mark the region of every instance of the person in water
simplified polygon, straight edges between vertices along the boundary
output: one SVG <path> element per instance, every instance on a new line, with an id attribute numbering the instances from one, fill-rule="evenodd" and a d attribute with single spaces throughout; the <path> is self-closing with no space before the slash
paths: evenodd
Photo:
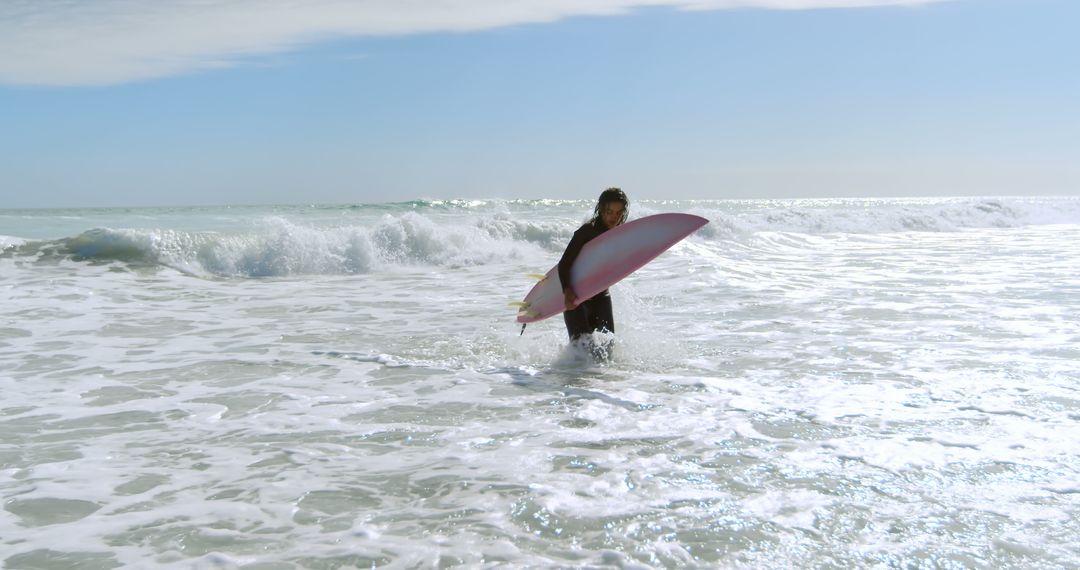
<path id="1" fill-rule="evenodd" d="M 565 306 L 564 319 L 571 342 L 577 342 L 582 336 L 597 332 L 615 332 L 611 298 L 607 290 L 587 299 L 579 299 L 570 285 L 570 275 L 571 269 L 583 246 L 606 231 L 625 222 L 627 217 L 629 204 L 627 197 L 620 188 L 609 188 L 600 195 L 591 220 L 575 231 L 558 264 L 558 272 L 563 288 Z"/>

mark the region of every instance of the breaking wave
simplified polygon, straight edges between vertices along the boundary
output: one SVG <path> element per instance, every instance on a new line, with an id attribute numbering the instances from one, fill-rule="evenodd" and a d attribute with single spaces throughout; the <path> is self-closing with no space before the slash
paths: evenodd
<path id="1" fill-rule="evenodd" d="M 552 248 L 569 238 L 570 230 L 552 225 L 540 225 L 505 219 L 482 219 L 471 225 L 441 225 L 418 213 L 408 212 L 397 216 L 387 216 L 373 225 L 326 228 L 305 226 L 281 217 L 265 218 L 254 230 L 243 233 L 193 232 L 165 229 L 123 229 L 95 228 L 73 237 L 43 242 L 9 240 L 7 251 L 20 255 L 34 255 L 44 259 L 62 257 L 91 262 L 119 261 L 135 265 L 164 265 L 192 274 L 237 277 L 276 277 L 311 274 L 347 274 L 366 273 L 392 265 L 425 265 L 457 267 L 485 264 L 518 257 L 528 247 Z"/>
<path id="2" fill-rule="evenodd" d="M 191 274 L 233 277 L 280 277 L 293 275 L 366 273 L 397 265 L 475 266 L 515 259 L 538 251 L 554 259 L 581 220 L 589 203 L 578 201 L 510 201 L 413 201 L 391 205 L 319 207 L 328 211 L 366 209 L 365 217 L 334 225 L 301 222 L 286 209 L 279 215 L 265 217 L 244 231 L 197 231 L 157 228 L 96 228 L 59 240 L 35 241 L 0 235 L 0 256 L 32 256 L 42 260 L 69 259 L 85 262 L 122 262 L 134 265 L 165 265 Z M 712 221 L 693 238 L 721 244 L 732 242 L 753 247 L 755 235 L 770 232 L 813 235 L 838 233 L 867 234 L 902 232 L 950 232 L 970 229 L 1080 223 L 1080 198 L 952 198 L 948 199 L 859 199 L 716 201 L 640 201 L 632 204 L 632 213 L 638 217 L 662 211 L 684 211 L 702 215 Z"/>
<path id="3" fill-rule="evenodd" d="M 852 199 L 761 201 L 734 202 L 731 206 L 718 208 L 703 206 L 690 210 L 708 218 L 713 222 L 700 230 L 702 235 L 713 238 L 733 239 L 762 232 L 778 232 L 814 235 L 839 233 L 860 234 L 874 234 L 904 232 L 951 232 L 972 229 L 1021 227 L 1035 225 L 1072 224 L 1080 223 L 1080 198 L 1043 198 Z"/>

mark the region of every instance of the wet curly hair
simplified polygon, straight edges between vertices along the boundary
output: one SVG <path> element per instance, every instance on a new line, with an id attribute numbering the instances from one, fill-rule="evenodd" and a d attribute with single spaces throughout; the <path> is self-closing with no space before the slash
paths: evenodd
<path id="1" fill-rule="evenodd" d="M 594 209 L 594 215 L 591 222 L 595 223 L 598 220 L 605 206 L 610 203 L 615 202 L 621 203 L 624 207 L 621 219 L 620 224 L 625 222 L 629 211 L 629 201 L 625 193 L 619 188 L 615 187 L 611 187 L 602 192 Z"/>

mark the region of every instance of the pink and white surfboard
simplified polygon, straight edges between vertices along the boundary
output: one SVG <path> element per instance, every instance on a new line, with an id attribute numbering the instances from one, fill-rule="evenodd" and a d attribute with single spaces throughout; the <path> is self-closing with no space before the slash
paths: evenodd
<path id="1" fill-rule="evenodd" d="M 680 213 L 663 213 L 636 219 L 609 230 L 587 243 L 581 250 L 571 269 L 571 285 L 578 297 L 579 302 L 591 298 L 627 276 L 706 224 L 708 220 L 698 216 Z M 522 302 L 514 304 L 519 307 L 517 323 L 529 323 L 545 319 L 565 311 L 564 299 L 557 264 L 533 287 Z"/>

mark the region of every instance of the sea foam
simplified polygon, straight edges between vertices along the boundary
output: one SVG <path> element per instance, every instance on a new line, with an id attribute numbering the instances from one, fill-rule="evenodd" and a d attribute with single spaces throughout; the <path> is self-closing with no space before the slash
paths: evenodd
<path id="1" fill-rule="evenodd" d="M 0 237 L 0 250 L 12 255 L 68 256 L 78 261 L 115 261 L 139 265 L 165 265 L 193 274 L 232 277 L 279 277 L 316 274 L 343 275 L 377 272 L 395 266 L 461 267 L 490 264 L 521 258 L 527 252 L 544 251 L 553 260 L 585 216 L 567 217 L 568 204 L 558 201 L 455 201 L 451 200 L 340 208 L 323 207 L 292 211 L 280 206 L 273 214 L 226 226 L 215 220 L 212 230 L 193 229 L 176 221 L 177 213 L 170 209 L 168 222 L 186 227 L 95 227 L 58 240 L 32 241 L 17 237 Z M 642 202 L 631 203 L 634 217 L 675 209 L 702 215 L 712 221 L 690 239 L 721 242 L 733 248 L 752 247 L 801 248 L 808 237 L 835 234 L 876 235 L 904 232 L 945 233 L 975 229 L 1080 223 L 1080 200 L 1069 198 L 985 198 L 913 199 L 875 199 Z M 351 216 L 333 218 L 334 212 Z"/>

